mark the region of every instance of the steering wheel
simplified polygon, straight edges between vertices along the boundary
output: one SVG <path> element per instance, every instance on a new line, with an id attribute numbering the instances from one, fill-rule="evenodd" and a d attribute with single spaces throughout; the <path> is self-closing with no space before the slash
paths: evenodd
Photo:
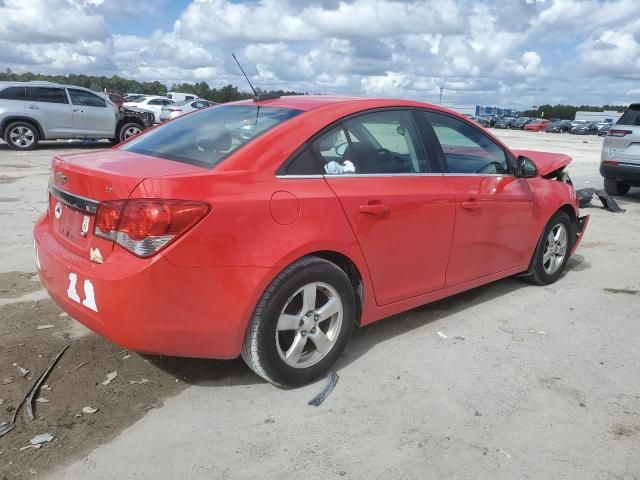
<path id="1" fill-rule="evenodd" d="M 494 173 L 500 173 L 499 168 L 501 170 L 503 166 L 501 162 L 493 161 L 488 164 L 485 165 L 475 172 L 476 173 L 485 173 L 489 174 Z"/>

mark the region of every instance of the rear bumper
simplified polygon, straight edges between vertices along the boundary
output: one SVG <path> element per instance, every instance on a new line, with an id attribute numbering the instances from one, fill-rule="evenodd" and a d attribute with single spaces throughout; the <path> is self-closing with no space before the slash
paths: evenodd
<path id="1" fill-rule="evenodd" d="M 640 184 L 640 164 L 623 163 L 622 162 L 615 164 L 610 164 L 600 163 L 600 174 L 604 177 Z"/>
<path id="2" fill-rule="evenodd" d="M 151 259 L 140 259 L 116 247 L 103 264 L 98 264 L 66 250 L 51 233 L 46 214 L 37 222 L 34 231 L 37 264 L 41 280 L 52 299 L 66 312 L 93 331 L 124 348 L 145 353 L 206 358 L 236 358 L 239 354 L 246 327 L 254 305 L 267 280 L 268 269 L 256 267 L 184 267 L 176 265 L 161 254 Z"/>

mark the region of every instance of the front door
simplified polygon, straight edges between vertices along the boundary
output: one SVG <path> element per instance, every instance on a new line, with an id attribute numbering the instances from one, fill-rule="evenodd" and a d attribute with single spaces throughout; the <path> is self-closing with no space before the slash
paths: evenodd
<path id="1" fill-rule="evenodd" d="M 532 238 L 536 238 L 534 231 L 534 207 L 532 193 L 526 179 L 516 178 L 512 173 L 508 155 L 500 145 L 478 127 L 447 114 L 432 112 L 426 112 L 444 170 L 447 184 L 455 194 L 456 204 L 455 232 L 446 277 L 446 287 L 453 286 L 512 268 L 528 265 L 533 251 Z"/>
<path id="2" fill-rule="evenodd" d="M 442 174 L 433 172 L 409 110 L 383 110 L 353 117 L 336 126 L 316 140 L 313 145 L 315 153 L 323 162 L 326 180 L 339 199 L 361 248 L 371 274 L 376 300 L 379 305 L 389 304 L 443 288 L 452 237 L 455 205 L 453 196 Z"/>
<path id="3" fill-rule="evenodd" d="M 72 105 L 74 136 L 78 138 L 90 137 L 97 138 L 114 138 L 117 118 L 117 114 L 114 106 L 101 97 L 85 90 L 70 88 L 68 90 Z"/>

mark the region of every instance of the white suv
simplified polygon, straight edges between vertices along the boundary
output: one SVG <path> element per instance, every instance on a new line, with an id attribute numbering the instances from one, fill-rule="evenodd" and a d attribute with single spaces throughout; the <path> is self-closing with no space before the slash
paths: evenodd
<path id="1" fill-rule="evenodd" d="M 120 109 L 104 97 L 84 88 L 47 82 L 0 82 L 0 137 L 4 139 L 10 148 L 17 150 L 29 150 L 34 148 L 40 140 L 63 139 L 100 139 L 105 138 L 117 143 L 140 132 L 149 126 L 149 118 L 141 114 Z"/>

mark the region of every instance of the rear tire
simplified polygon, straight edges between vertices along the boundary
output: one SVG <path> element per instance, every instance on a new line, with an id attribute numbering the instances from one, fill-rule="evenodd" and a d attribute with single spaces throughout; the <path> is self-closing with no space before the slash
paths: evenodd
<path id="1" fill-rule="evenodd" d="M 11 149 L 19 151 L 25 151 L 34 149 L 37 145 L 39 141 L 39 136 L 37 128 L 30 123 L 20 121 L 9 124 L 5 130 L 4 135 L 4 140 Z"/>
<path id="2" fill-rule="evenodd" d="M 607 194 L 617 196 L 623 195 L 627 194 L 630 189 L 630 185 L 615 179 L 608 178 L 604 178 L 604 187 Z"/>
<path id="3" fill-rule="evenodd" d="M 528 280 L 537 285 L 547 285 L 555 282 L 562 274 L 569 258 L 575 237 L 575 226 L 565 211 L 560 211 L 555 213 L 546 226 L 541 238 L 541 243 L 536 252 L 533 274 Z"/>
<path id="4" fill-rule="evenodd" d="M 356 302 L 352 284 L 344 271 L 334 264 L 320 257 L 310 256 L 294 262 L 276 277 L 264 292 L 255 310 L 244 340 L 241 354 L 243 359 L 254 372 L 272 384 L 284 387 L 295 387 L 307 384 L 326 373 L 338 359 L 349 340 L 356 319 Z"/>

